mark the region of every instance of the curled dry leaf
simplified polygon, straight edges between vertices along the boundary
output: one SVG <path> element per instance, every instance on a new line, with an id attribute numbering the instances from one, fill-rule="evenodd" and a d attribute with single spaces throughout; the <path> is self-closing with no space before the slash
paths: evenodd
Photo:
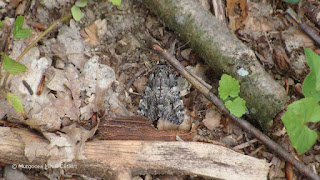
<path id="1" fill-rule="evenodd" d="M 229 24 L 229 28 L 233 31 L 235 31 L 243 26 L 242 23 L 246 18 L 248 13 L 248 5 L 246 0 L 227 0 L 226 10 L 227 16 L 228 16 L 230 21 Z M 237 11 L 240 11 L 241 15 L 238 14 Z M 239 6 L 240 8 L 240 9 L 238 8 Z"/>
<path id="2" fill-rule="evenodd" d="M 281 71 L 286 72 L 290 70 L 291 68 L 291 63 L 285 52 L 282 48 L 278 47 L 279 48 L 274 48 L 273 56 L 274 60 L 278 66 L 278 67 Z"/>
<path id="3" fill-rule="evenodd" d="M 208 109 L 206 111 L 205 119 L 203 119 L 203 122 L 206 127 L 210 130 L 212 131 L 212 130 L 216 128 L 220 125 L 221 115 L 219 112 L 212 108 Z"/>
<path id="4" fill-rule="evenodd" d="M 92 46 L 97 46 L 99 44 L 98 41 L 99 40 L 98 33 L 98 29 L 95 23 L 92 23 L 92 24 L 86 27 L 85 28 L 84 30 L 86 34 L 85 41 L 87 42 Z M 83 33 L 80 34 L 83 36 Z"/>
<path id="5" fill-rule="evenodd" d="M 147 84 L 147 79 L 144 75 L 143 77 L 139 78 L 134 81 L 133 86 L 136 88 L 138 92 L 143 92 L 145 87 L 146 82 Z"/>
<path id="6" fill-rule="evenodd" d="M 189 49 L 185 49 L 181 51 L 181 55 L 184 59 L 189 60 L 189 56 L 192 50 L 191 48 L 187 48 Z"/>

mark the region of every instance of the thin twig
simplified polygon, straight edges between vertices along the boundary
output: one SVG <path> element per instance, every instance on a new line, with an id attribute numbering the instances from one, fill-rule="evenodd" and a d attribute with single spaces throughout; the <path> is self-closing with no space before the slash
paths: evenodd
<path id="1" fill-rule="evenodd" d="M 298 17 L 296 13 L 290 8 L 289 7 L 286 11 L 286 15 L 287 13 L 295 22 L 299 24 L 300 29 L 304 31 L 311 39 L 313 39 L 316 45 L 320 46 L 320 37 L 318 32 L 306 22 L 304 22 L 302 23 L 300 19 Z"/>
<path id="2" fill-rule="evenodd" d="M 153 49 L 160 53 L 168 62 L 196 88 L 219 109 L 220 112 L 226 115 L 235 122 L 243 129 L 247 132 L 252 134 L 254 136 L 270 149 L 280 156 L 282 158 L 296 167 L 303 174 L 311 179 L 316 180 L 320 180 L 318 176 L 306 166 L 297 160 L 294 156 L 290 154 L 279 145 L 272 140 L 245 120 L 237 117 L 233 115 L 225 108 L 224 103 L 207 88 L 195 78 L 187 72 L 184 68 L 184 66 L 169 53 L 157 45 L 153 45 Z"/>
<path id="3" fill-rule="evenodd" d="M 320 46 L 320 37 L 318 32 L 306 22 L 303 23 L 298 26 L 312 39 L 313 39 L 316 45 Z"/>

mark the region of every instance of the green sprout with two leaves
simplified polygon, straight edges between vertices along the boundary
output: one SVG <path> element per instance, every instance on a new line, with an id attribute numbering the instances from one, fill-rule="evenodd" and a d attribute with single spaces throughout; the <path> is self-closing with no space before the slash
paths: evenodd
<path id="1" fill-rule="evenodd" d="M 226 74 L 223 74 L 220 81 L 219 82 L 219 94 L 220 98 L 224 101 L 226 107 L 230 112 L 232 114 L 236 116 L 237 117 L 241 117 L 244 113 L 245 115 L 246 108 L 245 103 L 246 103 L 244 99 L 240 97 L 239 96 L 240 90 L 240 86 L 237 80 L 234 78 Z"/>

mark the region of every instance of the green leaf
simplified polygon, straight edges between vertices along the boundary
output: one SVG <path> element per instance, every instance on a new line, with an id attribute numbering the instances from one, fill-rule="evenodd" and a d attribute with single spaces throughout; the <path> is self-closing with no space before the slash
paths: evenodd
<path id="1" fill-rule="evenodd" d="M 121 0 L 108 0 L 115 5 L 120 6 L 121 4 Z"/>
<path id="2" fill-rule="evenodd" d="M 31 30 L 29 29 L 22 29 L 17 32 L 16 33 L 14 36 L 15 39 L 22 39 L 31 35 Z"/>
<path id="3" fill-rule="evenodd" d="M 284 0 L 285 2 L 293 4 L 297 4 L 300 0 Z"/>
<path id="4" fill-rule="evenodd" d="M 229 98 L 227 97 L 234 97 L 232 98 L 238 97 L 238 95 L 240 91 L 240 86 L 237 80 L 226 74 L 223 74 L 219 83 L 219 95 L 222 100 L 225 101 Z"/>
<path id="5" fill-rule="evenodd" d="M 311 97 L 318 101 L 320 101 L 320 91 L 317 91 L 316 89 L 315 80 L 316 82 L 316 77 L 314 72 L 313 71 L 309 73 L 309 74 L 304 80 L 302 87 L 302 91 L 305 97 Z"/>
<path id="6" fill-rule="evenodd" d="M 244 114 L 245 114 L 246 107 L 245 104 L 246 103 L 245 100 L 239 97 L 237 98 L 236 99 L 232 101 L 232 100 L 227 101 L 225 104 L 226 108 L 230 111 L 230 113 L 236 116 L 236 117 L 240 117 Z"/>
<path id="7" fill-rule="evenodd" d="M 24 113 L 24 110 L 22 102 L 19 96 L 13 93 L 7 93 L 6 96 L 7 100 L 13 107 L 17 112 Z"/>
<path id="8" fill-rule="evenodd" d="M 314 72 L 315 76 L 315 82 L 314 80 L 315 86 L 317 91 L 320 91 L 320 56 L 314 52 L 310 49 L 306 48 L 304 48 L 306 59 L 307 62 L 310 67 L 311 71 Z"/>
<path id="9" fill-rule="evenodd" d="M 79 0 L 81 1 L 78 1 L 74 4 L 78 7 L 85 7 L 87 4 L 87 0 Z"/>
<path id="10" fill-rule="evenodd" d="M 77 21 L 81 21 L 80 20 L 82 16 L 82 13 L 79 7 L 77 6 L 73 6 L 71 9 L 72 14 L 73 18 Z"/>
<path id="11" fill-rule="evenodd" d="M 305 98 L 295 102 L 289 105 L 286 112 L 282 117 L 282 120 L 285 126 L 289 136 L 292 146 L 296 149 L 299 154 L 305 153 L 316 141 L 318 136 L 316 132 L 308 128 L 306 125 L 309 122 L 320 122 L 320 107 L 316 99 L 310 98 Z"/>
<path id="12" fill-rule="evenodd" d="M 24 17 L 22 16 L 17 16 L 14 27 L 14 33 L 15 33 L 21 29 L 22 29 L 22 27 L 24 23 Z"/>
<path id="13" fill-rule="evenodd" d="M 28 27 L 28 29 L 22 29 L 22 28 L 24 21 L 24 17 L 22 16 L 18 16 L 16 19 L 14 27 L 13 36 L 14 34 L 14 39 L 20 39 L 28 37 L 31 35 L 31 31 Z"/>
<path id="14" fill-rule="evenodd" d="M 0 21 L 0 29 L 3 25 L 3 21 Z"/>
<path id="15" fill-rule="evenodd" d="M 27 67 L 24 65 L 11 59 L 9 56 L 5 55 L 3 63 L 3 67 L 8 73 L 16 75 L 15 74 L 21 73 L 26 71 Z M 3 55 L 3 53 L 0 54 Z"/>

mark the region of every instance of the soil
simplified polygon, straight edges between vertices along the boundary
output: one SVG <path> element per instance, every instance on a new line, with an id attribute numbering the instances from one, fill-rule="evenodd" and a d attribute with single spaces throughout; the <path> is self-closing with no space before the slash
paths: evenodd
<path id="1" fill-rule="evenodd" d="M 43 133 L 63 130 L 68 136 L 75 132 L 62 129 L 74 123 L 81 124 L 84 128 L 78 130 L 87 133 L 86 138 L 82 138 L 81 143 L 91 138 L 94 127 L 91 117 L 97 112 L 99 117 L 106 116 L 111 117 L 135 115 L 149 74 L 152 69 L 162 57 L 153 51 L 151 47 L 155 43 L 159 43 L 165 49 L 170 50 L 180 62 L 208 83 L 213 86 L 213 91 L 217 93 L 219 78 L 190 47 L 188 42 L 181 41 L 178 35 L 173 32 L 139 0 L 134 1 L 123 0 L 121 6 L 116 6 L 107 1 L 91 0 L 86 6 L 81 9 L 83 13 L 81 21 L 77 22 L 73 19 L 62 22 L 36 44 L 20 62 L 26 65 L 28 69 L 26 74 L 13 76 L 6 87 L 6 91 L 10 91 L 17 94 L 21 97 L 28 120 L 12 108 L 4 98 L 0 96 L 0 114 L 1 124 L 10 123 L 23 124 Z M 282 1 L 251 1 L 247 3 L 240 0 L 226 0 L 228 26 L 240 40 L 252 49 L 267 72 L 280 84 L 286 88 L 292 102 L 303 97 L 301 87 L 304 79 L 310 71 L 306 63 L 303 51 L 304 47 L 312 48 L 316 47 L 311 39 L 299 29 L 294 21 L 284 13 L 288 6 L 299 12 L 303 10 L 297 6 L 288 4 Z M 180 77 L 179 81 L 181 92 L 187 115 L 192 118 L 192 130 L 197 133 L 198 141 L 209 142 L 219 142 L 230 148 L 244 154 L 267 160 L 271 165 L 268 179 L 288 179 L 290 173 L 294 179 L 305 179 L 290 164 L 280 159 L 252 136 L 235 125 L 218 112 L 208 100 Z M 30 1 L 15 0 L 10 2 L 4 1 L 0 2 L 0 18 L 7 26 L 0 28 L 0 51 L 5 51 L 4 47 L 8 46 L 7 54 L 15 60 L 29 44 L 52 23 L 67 14 L 75 1 L 58 0 Z M 292 147 L 281 119 L 282 111 L 274 120 L 274 126 L 268 135 L 312 169 L 319 174 L 320 167 L 319 140 L 309 151 L 299 156 Z M 30 37 L 20 40 L 7 41 L 7 36 L 17 13 L 23 15 L 25 19 L 24 28 L 30 28 L 32 33 Z M 134 177 L 134 179 L 205 179 L 197 176 L 145 175 Z M 59 176 L 48 172 L 22 169 L 22 172 L 31 179 L 45 179 Z M 36 96 L 38 84 L 45 74 L 45 86 L 40 97 Z M 212 4 L 202 0 L 205 9 L 212 12 Z M 64 174 L 65 178 L 80 179 L 87 178 L 81 175 L 73 176 Z M 23 85 L 22 79 L 28 83 L 34 94 Z M 312 127 L 319 129 L 319 125 L 315 123 Z M 1 171 L 8 173 L 3 165 Z M 52 121 L 53 117 L 60 120 Z M 135 76 L 140 71 L 140 77 Z M 100 83 L 105 86 L 95 85 Z M 100 98 L 99 102 L 93 101 Z"/>

